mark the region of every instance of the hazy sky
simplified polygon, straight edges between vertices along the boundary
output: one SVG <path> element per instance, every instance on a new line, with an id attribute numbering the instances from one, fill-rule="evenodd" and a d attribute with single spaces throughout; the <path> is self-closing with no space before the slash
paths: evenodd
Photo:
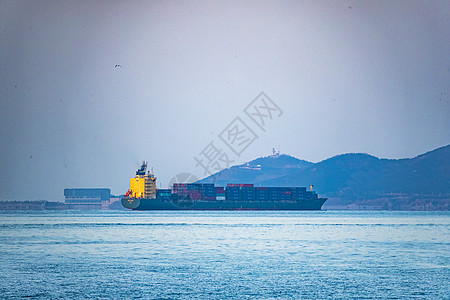
<path id="1" fill-rule="evenodd" d="M 203 178 L 203 171 L 195 160 L 211 143 L 236 164 L 269 154 L 273 146 L 283 153 L 314 162 L 345 152 L 365 152 L 383 158 L 408 158 L 447 144 L 450 140 L 450 1 L 444 1 L 92 1 L 14 1 L 0 1 L 0 199 L 32 199 L 63 200 L 63 189 L 67 187 L 109 187 L 114 194 L 125 193 L 140 161 L 149 160 L 163 188 L 176 173 L 189 172 Z M 219 136 L 227 128 L 236 117 L 252 131 L 251 144 L 236 155 Z M 272 120 L 266 118 L 264 132 L 243 110 L 263 91 L 283 113 L 273 110 Z"/>

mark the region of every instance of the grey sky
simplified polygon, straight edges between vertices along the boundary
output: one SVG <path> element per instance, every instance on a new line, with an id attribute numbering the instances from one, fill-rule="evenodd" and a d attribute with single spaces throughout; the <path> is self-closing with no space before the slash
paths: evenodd
<path id="1" fill-rule="evenodd" d="M 450 143 L 450 1 L 221 1 L 155 1 L 150 3 L 142 1 L 0 1 L 0 8 L 0 199 L 35 199 L 62 200 L 64 187 L 110 187 L 115 194 L 124 193 L 140 161 L 149 159 L 162 186 L 166 187 L 171 177 L 180 172 L 190 172 L 203 178 L 203 171 L 196 166 L 194 159 L 212 140 L 238 164 L 270 153 L 271 147 L 280 147 L 281 152 L 314 162 L 345 152 L 366 152 L 386 159 L 411 157 Z M 217 136 L 237 115 L 250 125 L 259 138 L 237 158 Z M 283 111 L 283 115 L 267 124 L 266 133 L 260 130 L 245 117 L 243 110 L 263 90 Z"/>

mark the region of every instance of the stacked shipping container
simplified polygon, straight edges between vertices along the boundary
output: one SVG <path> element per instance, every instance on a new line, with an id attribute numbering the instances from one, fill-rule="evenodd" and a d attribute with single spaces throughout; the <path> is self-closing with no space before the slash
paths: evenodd
<path id="1" fill-rule="evenodd" d="M 173 192 L 171 198 L 174 200 L 182 199 L 191 200 L 203 200 L 234 201 L 257 202 L 271 201 L 280 202 L 295 202 L 305 200 L 318 199 L 318 195 L 313 191 L 306 191 L 306 187 L 254 187 L 253 184 L 228 184 L 226 188 L 220 187 L 215 187 L 214 184 L 199 184 L 195 183 L 191 184 L 183 183 L 175 183 L 173 186 Z M 158 197 L 163 197 L 166 199 L 170 190 L 158 190 Z"/>
<path id="2" fill-rule="evenodd" d="M 176 194 L 176 198 L 179 199 L 202 200 L 216 200 L 216 192 L 214 184 L 198 184 L 192 183 L 194 184 L 182 183 L 175 183 L 173 186 L 173 193 Z"/>

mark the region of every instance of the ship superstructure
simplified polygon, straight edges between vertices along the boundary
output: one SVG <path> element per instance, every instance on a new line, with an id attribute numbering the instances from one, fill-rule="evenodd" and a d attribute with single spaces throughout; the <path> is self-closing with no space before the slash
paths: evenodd
<path id="1" fill-rule="evenodd" d="M 127 193 L 125 197 L 136 198 L 141 198 L 156 199 L 156 177 L 152 174 L 154 173 L 149 171 L 148 170 L 146 174 L 147 167 L 147 163 L 143 160 L 141 167 L 136 171 L 136 175 L 134 178 L 130 178 L 130 188 Z"/>

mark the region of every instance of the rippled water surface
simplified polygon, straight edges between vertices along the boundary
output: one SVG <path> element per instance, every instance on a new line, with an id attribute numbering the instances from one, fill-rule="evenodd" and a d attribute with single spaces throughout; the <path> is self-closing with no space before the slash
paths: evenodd
<path id="1" fill-rule="evenodd" d="M 39 298 L 84 298 L 209 299 L 237 298 L 242 299 L 270 299 L 274 298 L 297 299 L 349 298 L 368 299 L 450 299 L 450 212 L 358 212 L 336 211 L 298 212 L 157 212 L 109 211 L 36 211 L 32 212 L 0 212 L 0 295 L 4 298 L 34 297 Z"/>

